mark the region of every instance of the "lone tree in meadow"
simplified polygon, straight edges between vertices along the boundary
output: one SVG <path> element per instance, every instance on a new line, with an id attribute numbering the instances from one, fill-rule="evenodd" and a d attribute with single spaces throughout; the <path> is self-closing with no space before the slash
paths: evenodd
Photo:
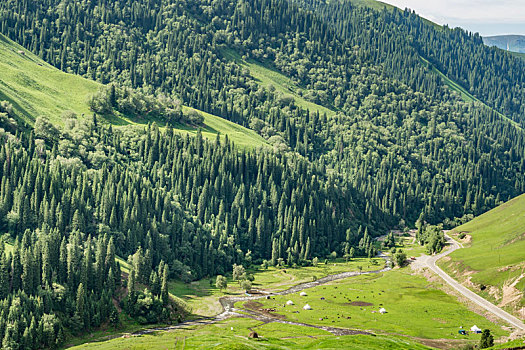
<path id="1" fill-rule="evenodd" d="M 263 260 L 262 265 L 261 263 L 261 268 L 264 269 L 268 269 L 268 268 L 270 264 L 268 260 Z"/>
<path id="2" fill-rule="evenodd" d="M 241 265 L 234 264 L 233 267 L 233 280 L 240 282 L 247 279 L 245 278 L 247 277 L 245 268 Z"/>
<path id="3" fill-rule="evenodd" d="M 215 282 L 216 287 L 220 289 L 222 291 L 226 289 L 227 289 L 227 281 L 226 277 L 222 276 L 223 275 L 218 275 L 216 279 L 216 284 Z"/>
<path id="4" fill-rule="evenodd" d="M 480 348 L 482 349 L 489 348 L 493 346 L 494 346 L 494 339 L 489 329 L 485 329 L 482 334 L 480 342 Z"/>
<path id="5" fill-rule="evenodd" d="M 241 282 L 241 288 L 246 291 L 250 291 L 252 289 L 252 285 L 251 281 L 247 280 L 245 280 Z"/>
<path id="6" fill-rule="evenodd" d="M 333 261 L 335 261 L 337 257 L 337 252 L 333 251 L 329 256 L 329 258 Z"/>
<path id="7" fill-rule="evenodd" d="M 407 257 L 405 253 L 400 249 L 394 255 L 394 261 L 397 266 L 402 267 L 405 263 Z"/>

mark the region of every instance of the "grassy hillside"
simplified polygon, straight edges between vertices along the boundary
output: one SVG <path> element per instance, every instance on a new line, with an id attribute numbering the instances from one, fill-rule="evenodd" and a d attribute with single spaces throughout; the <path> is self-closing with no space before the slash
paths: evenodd
<path id="1" fill-rule="evenodd" d="M 475 285 L 470 285 L 473 289 L 511 309 L 521 308 L 525 305 L 522 295 L 525 285 L 525 198 L 524 194 L 476 218 L 470 222 L 453 230 L 452 234 L 467 233 L 465 248 L 456 251 L 450 255 L 451 260 L 441 262 L 444 268 L 464 280 L 468 279 Z M 480 291 L 481 285 L 489 287 Z"/>
<path id="2" fill-rule="evenodd" d="M 178 124 L 174 126 L 174 131 L 182 133 L 188 133 L 193 136 L 200 130 L 203 137 L 214 140 L 219 133 L 221 136 L 228 135 L 229 140 L 234 142 L 235 145 L 244 148 L 254 148 L 268 146 L 265 140 L 254 131 L 222 118 L 184 105 L 182 110 L 186 112 L 191 110 L 199 112 L 204 118 L 203 124 L 198 126 L 185 124 Z M 146 125 L 150 122 L 156 122 L 161 128 L 165 126 L 163 122 L 152 118 L 143 118 L 139 120 L 128 118 L 124 116 L 111 116 L 109 120 L 112 124 L 121 127 L 141 125 Z"/>
<path id="3" fill-rule="evenodd" d="M 7 100 L 13 105 L 15 114 L 21 119 L 30 124 L 34 122 L 38 116 L 44 116 L 50 119 L 54 124 L 62 125 L 63 121 L 60 117 L 64 111 L 71 110 L 79 114 L 91 115 L 87 102 L 87 98 L 98 90 L 102 85 L 93 81 L 74 75 L 65 73 L 47 64 L 38 57 L 7 38 L 0 33 L 0 100 Z M 204 137 L 214 139 L 218 133 L 226 135 L 236 144 L 242 147 L 258 147 L 266 144 L 263 138 L 253 131 L 219 117 L 207 113 L 201 112 L 204 117 L 204 126 L 196 127 L 185 125 L 179 125 L 175 130 L 195 134 L 200 128 Z M 155 120 L 146 120 L 138 121 L 125 118 L 110 118 L 109 122 L 118 126 L 123 126 L 150 122 Z M 191 109 L 184 106 L 186 110 Z"/>
<path id="4" fill-rule="evenodd" d="M 224 56 L 247 68 L 258 83 L 266 88 L 272 86 L 284 97 L 292 97 L 295 101 L 296 105 L 311 111 L 317 111 L 321 114 L 325 113 L 329 116 L 335 114 L 335 110 L 309 101 L 302 97 L 302 88 L 298 86 L 288 77 L 284 75 L 267 64 L 253 60 L 243 60 L 241 56 L 235 51 L 226 49 L 222 51 Z"/>
<path id="5" fill-rule="evenodd" d="M 64 73 L 52 67 L 31 53 L 0 34 L 0 100 L 7 100 L 12 104 L 18 117 L 31 124 L 39 116 L 47 116 L 53 123 L 61 124 L 60 116 L 64 110 L 72 110 L 79 114 L 90 112 L 86 102 L 87 97 L 97 91 L 101 84 L 73 75 Z"/>

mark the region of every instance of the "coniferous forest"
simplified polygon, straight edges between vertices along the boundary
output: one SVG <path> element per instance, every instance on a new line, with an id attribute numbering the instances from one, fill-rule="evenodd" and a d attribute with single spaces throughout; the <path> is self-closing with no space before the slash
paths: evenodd
<path id="1" fill-rule="evenodd" d="M 350 1 L 272 0 L 5 0 L 0 3 L 0 32 L 57 68 L 108 85 L 89 99 L 92 116 L 63 115 L 64 125 L 60 127 L 37 115 L 33 127 L 24 126 L 7 103 L 0 104 L 0 230 L 9 234 L 10 245 L 0 245 L 0 339 L 5 349 L 34 349 L 61 345 L 65 338 L 109 322 L 118 323 L 122 308 L 142 323 L 179 322 L 185 315 L 185 306 L 168 298 L 168 279 L 187 281 L 229 273 L 233 265 L 283 261 L 289 265 L 309 264 L 314 257 L 324 257 L 333 252 L 371 257 L 377 254 L 371 239 L 389 228 L 415 227 L 416 221 L 453 227 L 525 191 L 525 62 L 503 51 L 484 46 L 480 36 L 459 29 L 439 28 L 407 10 L 378 10 L 354 6 Z M 254 150 L 239 148 L 224 135 L 212 140 L 173 131 L 178 124 L 202 125 L 202 116 L 182 111 L 181 104 L 210 113 L 257 131 L 271 147 Z M 322 106 L 333 113 L 315 111 L 257 82 L 241 60 L 262 64 L 290 78 L 302 99 Z M 159 122 L 144 127 L 117 128 L 106 121 L 114 113 L 155 117 Z M 465 99 L 451 88 L 438 72 L 461 85 L 474 99 Z M 129 271 L 124 271 L 118 259 L 129 262 Z"/>

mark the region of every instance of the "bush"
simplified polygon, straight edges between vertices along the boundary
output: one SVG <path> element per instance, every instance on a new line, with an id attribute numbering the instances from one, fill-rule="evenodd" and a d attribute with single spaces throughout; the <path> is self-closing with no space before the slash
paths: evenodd
<path id="1" fill-rule="evenodd" d="M 249 280 L 245 280 L 241 282 L 241 288 L 246 291 L 247 291 L 251 290 L 252 286 L 252 284 Z"/>
<path id="2" fill-rule="evenodd" d="M 186 121 L 190 123 L 195 125 L 199 125 L 203 124 L 204 120 L 204 116 L 200 113 L 198 111 L 192 110 L 190 110 L 184 114 L 184 117 Z"/>
<path id="3" fill-rule="evenodd" d="M 400 267 L 404 266 L 404 265 L 406 261 L 406 252 L 405 254 L 402 250 L 398 250 L 398 252 L 394 254 L 394 261 L 396 265 Z"/>

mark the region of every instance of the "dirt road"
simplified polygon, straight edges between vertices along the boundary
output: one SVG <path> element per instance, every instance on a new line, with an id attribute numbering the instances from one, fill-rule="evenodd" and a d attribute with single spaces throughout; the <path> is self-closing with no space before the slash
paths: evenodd
<path id="1" fill-rule="evenodd" d="M 438 260 L 448 255 L 454 251 L 463 247 L 464 246 L 447 235 L 445 235 L 449 248 L 440 254 L 431 256 L 425 255 L 416 259 L 415 263 L 417 267 L 426 267 L 438 275 L 447 282 L 447 283 L 461 294 L 470 300 L 508 323 L 518 330 L 525 331 L 525 325 L 522 321 L 498 307 L 462 285 L 446 273 L 435 264 Z"/>

